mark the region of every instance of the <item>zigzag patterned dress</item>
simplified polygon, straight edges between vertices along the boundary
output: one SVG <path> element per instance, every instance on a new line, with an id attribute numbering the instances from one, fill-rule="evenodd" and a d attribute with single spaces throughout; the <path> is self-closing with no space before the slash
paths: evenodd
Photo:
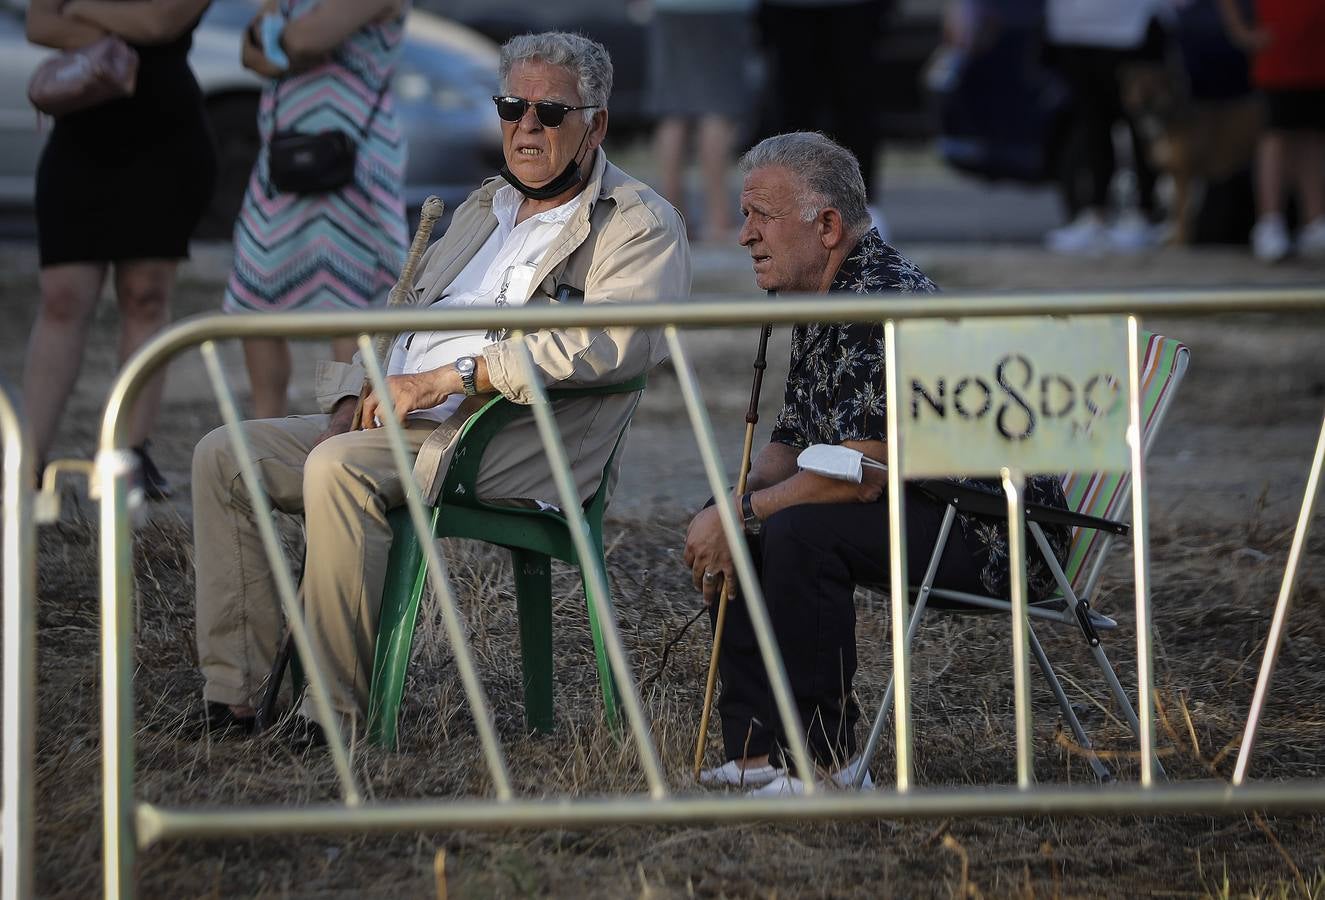
<path id="1" fill-rule="evenodd" d="M 235 262 L 222 309 L 228 312 L 356 309 L 384 303 L 403 263 L 407 241 L 402 189 L 406 152 L 391 90 L 382 90 L 398 60 L 408 3 L 398 19 L 367 24 L 336 48 L 324 64 L 268 84 L 260 101 L 258 124 L 264 147 L 254 167 L 234 233 Z M 280 193 L 270 183 L 265 146 L 275 129 L 311 133 L 336 128 L 360 138 L 354 182 L 337 191 L 315 195 Z M 281 0 L 280 9 L 289 20 L 306 13 L 322 0 Z"/>

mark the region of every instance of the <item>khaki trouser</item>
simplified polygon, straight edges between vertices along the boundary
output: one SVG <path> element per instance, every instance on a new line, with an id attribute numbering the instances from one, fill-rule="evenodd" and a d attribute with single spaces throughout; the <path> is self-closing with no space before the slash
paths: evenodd
<path id="1" fill-rule="evenodd" d="M 315 657 L 327 678 L 334 710 L 360 716 L 367 708 L 379 608 L 391 538 L 385 511 L 404 502 L 403 488 L 383 429 L 347 433 L 313 446 L 328 421 L 325 415 L 250 421 L 243 426 L 262 481 L 274 509 L 304 516 L 307 549 L 301 598 Z M 226 427 L 210 432 L 195 448 L 192 474 L 197 583 L 197 644 L 206 700 L 235 705 L 256 705 L 276 652 L 283 621 L 271 566 L 266 556 Z M 412 455 L 438 425 L 421 421 L 404 429 Z"/>

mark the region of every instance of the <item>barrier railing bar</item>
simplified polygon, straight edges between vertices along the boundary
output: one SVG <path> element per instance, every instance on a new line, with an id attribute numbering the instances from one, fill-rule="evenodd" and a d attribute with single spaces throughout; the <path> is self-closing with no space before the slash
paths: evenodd
<path id="1" fill-rule="evenodd" d="M 461 612 L 450 583 L 449 571 L 433 537 L 419 487 L 412 474 L 413 469 L 382 369 L 377 359 L 372 335 L 360 335 L 358 342 L 361 358 L 370 382 L 383 411 L 379 417 L 386 429 L 394 461 L 399 473 L 412 523 L 425 558 L 429 581 L 441 609 L 448 638 L 498 799 L 504 803 L 512 798 L 509 775 L 501 748 L 496 736 L 493 714 L 472 657 Z"/>
<path id="2" fill-rule="evenodd" d="M 743 525 L 737 522 L 734 509 L 727 501 L 729 490 L 726 471 L 722 464 L 711 422 L 701 398 L 697 380 L 675 325 L 667 325 L 665 333 L 678 381 L 729 549 L 732 553 L 750 622 L 755 635 L 796 770 L 803 780 L 805 797 L 816 793 L 816 778 L 808 748 L 808 738 L 792 696 L 790 685 L 745 537 Z"/>
<path id="3" fill-rule="evenodd" d="M 36 642 L 35 615 L 35 530 L 32 482 L 33 453 L 9 390 L 0 384 L 0 445 L 3 449 L 4 473 L 3 559 L 4 652 L 3 803 L 0 826 L 4 847 L 0 880 L 0 899 L 22 900 L 35 895 L 33 854 L 35 843 L 32 781 L 35 740 Z"/>
<path id="4" fill-rule="evenodd" d="M 1325 420 L 1324 420 L 1313 457 L 1300 512 L 1285 569 L 1262 662 L 1233 776 L 1233 784 L 1242 785 L 1249 767 L 1260 719 L 1267 699 L 1279 649 L 1282 642 L 1301 557 L 1309 532 L 1320 490 L 1322 467 L 1325 462 Z"/>
<path id="5" fill-rule="evenodd" d="M 155 336 L 128 361 L 116 382 L 120 387 L 147 377 L 136 370 L 146 365 L 153 372 L 173 355 L 212 337 L 268 337 L 274 333 L 310 338 L 362 333 L 438 329 L 439 323 L 456 330 L 525 329 L 619 325 L 664 327 L 670 324 L 705 327 L 770 324 L 783 325 L 806 321 L 806 308 L 813 309 L 815 321 L 866 322 L 884 318 L 911 319 L 1011 316 L 1025 314 L 1063 315 L 1163 313 L 1167 314 L 1294 311 L 1309 312 L 1325 309 L 1325 296 L 1319 288 L 1287 289 L 1160 292 L 1137 295 L 1122 292 L 1042 295 L 934 294 L 918 299 L 906 296 L 779 295 L 775 300 L 760 295 L 758 302 L 711 297 L 656 303 L 608 304 L 561 304 L 552 306 L 431 310 L 412 307 L 394 310 L 328 312 L 312 317 L 305 313 L 273 313 L 255 317 L 211 314 L 186 319 Z M 114 394 L 102 424 L 104 428 L 120 410 Z"/>
<path id="6" fill-rule="evenodd" d="M 1156 772 L 1153 707 L 1153 667 L 1149 575 L 1149 547 L 1148 498 L 1145 487 L 1143 425 L 1140 409 L 1140 366 L 1141 352 L 1140 320 L 1135 316 L 1128 316 L 1127 323 L 1129 423 L 1127 437 L 1131 457 L 1135 600 L 1136 616 L 1138 693 L 1137 713 L 1139 722 L 1138 739 L 1140 747 L 1140 783 L 1143 788 L 1152 788 Z"/>
<path id="7" fill-rule="evenodd" d="M 617 624 L 615 611 L 609 603 L 606 575 L 590 542 L 590 534 L 582 503 L 572 477 L 569 460 L 546 393 L 527 344 L 518 340 L 517 347 L 522 373 L 535 398 L 531 406 L 569 527 L 573 545 L 588 582 L 589 602 L 593 604 L 609 663 L 637 748 L 652 798 L 660 801 L 669 796 L 660 759 L 638 691 L 637 682 Z M 516 329 L 512 336 L 522 337 L 524 333 Z"/>
<path id="8" fill-rule="evenodd" d="M 350 809 L 332 804 L 293 808 L 286 806 L 178 809 L 141 802 L 138 808 L 138 829 L 144 849 L 160 841 L 199 838 L 246 838 L 256 834 L 287 832 L 331 834 L 453 829 L 568 828 L 630 824 L 692 824 L 700 822 L 890 819 L 1042 815 L 1235 814 L 1257 810 L 1282 813 L 1319 811 L 1325 804 L 1325 781 L 1300 779 L 1290 781 L 1234 787 L 1224 783 L 1164 783 L 1148 790 L 1135 785 L 1099 787 L 1037 787 L 1029 792 L 1013 786 L 982 789 L 913 789 L 905 793 L 878 791 L 822 791 L 811 797 L 733 797 L 729 795 L 675 797 L 663 804 L 641 796 L 570 803 L 563 800 L 517 800 L 505 805 L 473 801 L 366 804 Z"/>
<path id="9" fill-rule="evenodd" d="M 134 762 L 135 756 L 133 720 L 133 634 L 134 588 L 128 495 L 137 460 L 130 451 L 102 446 L 95 460 L 94 484 L 100 496 L 100 544 L 103 813 L 103 879 L 107 897 L 128 898 L 134 897 Z"/>
<path id="10" fill-rule="evenodd" d="M 879 320 L 1110 313 L 1213 314 L 1325 310 L 1325 290 L 1318 288 L 1219 291 L 1101 292 L 1045 297 L 1034 295 L 947 294 L 920 298 L 791 296 L 757 302 L 710 297 L 655 304 L 601 304 L 513 309 L 425 310 L 200 317 L 175 325 L 155 337 L 126 363 L 110 392 L 102 422 L 95 483 L 101 497 L 101 541 L 104 813 L 106 890 L 109 895 L 132 895 L 133 788 L 131 599 L 133 585 L 127 509 L 128 484 L 135 462 L 127 450 L 128 410 L 147 379 L 182 351 L 213 338 L 284 335 L 302 338 L 409 329 L 590 327 L 607 325 L 703 327 L 799 323 L 812 307 L 814 320 L 852 322 Z M 1325 807 L 1325 787 L 1310 782 L 1209 789 L 1193 794 L 1145 782 L 1159 767 L 1153 748 L 1150 662 L 1148 658 L 1137 668 L 1148 755 L 1140 789 L 1105 794 L 1048 788 L 1021 792 L 1017 801 L 998 800 L 999 795 L 961 790 L 932 801 L 929 794 L 909 795 L 909 771 L 893 795 L 800 798 L 769 814 L 760 801 L 739 802 L 715 819 L 832 817 L 839 807 L 869 816 L 1054 813 L 1310 810 Z M 544 822 L 602 821 L 678 821 L 696 815 L 690 800 L 649 801 L 649 811 L 623 819 L 606 819 L 599 802 L 560 799 L 539 808 Z M 330 819 L 320 825 L 348 831 L 360 830 L 360 812 L 391 816 L 393 807 L 335 807 L 331 816 L 318 806 L 310 814 Z M 172 814 L 141 803 L 144 843 L 165 836 Z M 449 822 L 453 810 L 479 809 L 479 804 L 425 804 L 433 821 Z M 1138 621 L 1138 642 L 1149 651 L 1149 602 L 1138 594 L 1145 621 Z M 910 761 L 909 722 L 899 717 L 898 753 Z M 523 800 L 491 814 L 493 828 L 511 824 L 506 809 L 522 812 Z M 222 814 L 225 823 L 246 819 L 248 833 L 262 830 L 242 811 Z M 893 663 L 906 669 L 905 641 L 893 636 L 903 653 Z M 1148 561 L 1138 554 L 1137 571 L 1148 578 Z M 1141 542 L 1145 509 L 1133 538 Z M 1135 477 L 1132 497 L 1145 497 Z M 893 589 L 893 604 L 905 606 L 898 590 Z"/>
<path id="11" fill-rule="evenodd" d="M 1013 651 L 1014 710 L 1016 745 L 1017 785 L 1024 790 L 1031 788 L 1034 781 L 1033 758 L 1033 728 L 1030 691 L 1028 601 L 1025 540 L 1024 479 L 1022 473 L 1005 467 L 999 474 L 1007 502 L 1008 518 L 1008 554 L 1010 570 L 1011 626 Z"/>
<path id="12" fill-rule="evenodd" d="M 318 717 L 328 739 L 328 745 L 346 804 L 353 806 L 361 802 L 362 797 L 351 769 L 339 715 L 331 707 L 329 690 L 317 656 L 313 651 L 296 588 L 274 527 L 274 514 L 253 459 L 235 399 L 222 369 L 215 343 L 207 340 L 199 348 L 219 406 L 251 505 L 252 514 L 277 587 L 277 593 L 307 677 Z"/>
<path id="13" fill-rule="evenodd" d="M 896 790 L 905 796 L 912 788 L 913 766 L 913 737 L 911 724 L 910 653 L 906 632 L 909 585 L 907 574 L 904 486 L 899 440 L 889 439 L 886 447 L 889 526 L 890 595 L 896 776 Z M 901 433 L 899 404 L 892 399 L 901 396 L 897 368 L 897 323 L 891 319 L 885 321 L 885 396 L 888 400 L 885 410 L 886 432 L 890 437 Z"/>

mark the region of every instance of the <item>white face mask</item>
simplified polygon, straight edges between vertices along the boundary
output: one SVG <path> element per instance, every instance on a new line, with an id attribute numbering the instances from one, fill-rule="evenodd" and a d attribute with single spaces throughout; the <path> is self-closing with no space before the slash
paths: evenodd
<path id="1" fill-rule="evenodd" d="M 801 469 L 829 478 L 856 483 L 861 483 L 864 466 L 886 470 L 886 466 L 864 456 L 860 451 L 842 445 L 815 444 L 807 447 L 798 455 L 797 464 Z"/>

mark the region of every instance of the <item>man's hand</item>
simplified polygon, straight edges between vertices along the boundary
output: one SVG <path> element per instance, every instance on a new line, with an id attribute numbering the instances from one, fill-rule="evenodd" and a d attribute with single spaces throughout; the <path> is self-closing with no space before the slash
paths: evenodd
<path id="1" fill-rule="evenodd" d="M 702 592 L 706 605 L 711 605 L 718 597 L 724 582 L 731 585 L 733 595 L 737 584 L 732 556 L 723 531 L 717 505 L 702 509 L 692 521 L 688 529 L 684 554 L 685 563 L 691 568 L 693 583 L 696 589 Z M 731 503 L 733 498 L 722 498 L 726 502 Z"/>
<path id="2" fill-rule="evenodd" d="M 357 405 L 357 398 L 346 396 L 337 402 L 329 418 L 328 427 L 315 439 L 313 447 L 316 447 L 329 438 L 348 432 L 352 424 L 355 409 Z"/>
<path id="3" fill-rule="evenodd" d="M 453 366 L 449 365 L 424 373 L 387 376 L 387 383 L 390 399 L 398 421 L 403 424 L 410 413 L 431 408 L 441 404 L 451 395 L 463 393 L 463 386 Z M 380 427 L 380 401 L 376 394 L 370 391 L 364 401 L 362 421 L 364 429 Z"/>

